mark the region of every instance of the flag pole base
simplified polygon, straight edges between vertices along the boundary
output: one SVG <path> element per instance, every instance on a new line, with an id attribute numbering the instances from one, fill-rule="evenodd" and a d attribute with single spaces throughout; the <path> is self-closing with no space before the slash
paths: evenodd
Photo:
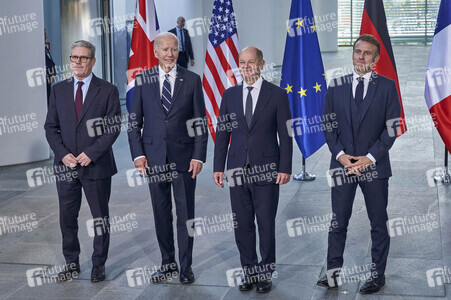
<path id="1" fill-rule="evenodd" d="M 311 175 L 306 171 L 301 171 L 299 174 L 295 175 L 293 175 L 293 179 L 299 181 L 314 181 L 315 179 L 315 175 Z"/>
<path id="2" fill-rule="evenodd" d="M 439 182 L 445 184 L 450 184 L 451 182 L 451 176 L 446 168 L 444 172 L 441 176 L 435 176 L 434 179 L 435 182 Z"/>

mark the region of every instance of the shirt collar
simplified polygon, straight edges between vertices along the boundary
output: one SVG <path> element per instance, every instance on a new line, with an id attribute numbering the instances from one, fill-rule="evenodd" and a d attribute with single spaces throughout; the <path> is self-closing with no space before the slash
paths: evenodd
<path id="1" fill-rule="evenodd" d="M 177 71 L 176 72 L 177 65 L 174 66 L 169 73 L 167 73 L 162 69 L 160 65 L 158 65 L 159 72 L 159 76 L 160 78 L 164 78 L 166 74 L 169 74 L 170 77 L 174 78 L 176 77 L 176 73 Z"/>
<path id="2" fill-rule="evenodd" d="M 255 89 L 260 90 L 261 88 L 262 82 L 263 80 L 261 76 L 260 76 L 256 82 L 253 83 L 255 84 L 250 85 Z M 243 89 L 245 89 L 250 86 L 243 80 Z"/>
<path id="3" fill-rule="evenodd" d="M 87 77 L 82 80 L 77 79 L 74 75 L 74 85 L 77 86 L 79 81 L 82 81 L 84 84 L 84 86 L 88 86 L 89 85 L 91 80 L 92 80 L 93 75 L 92 71 L 91 74 Z"/>
<path id="4" fill-rule="evenodd" d="M 354 71 L 353 72 L 353 79 L 356 80 L 360 77 L 363 77 L 365 82 L 369 82 L 369 80 L 372 75 L 372 71 L 367 73 L 363 76 L 361 76 Z"/>

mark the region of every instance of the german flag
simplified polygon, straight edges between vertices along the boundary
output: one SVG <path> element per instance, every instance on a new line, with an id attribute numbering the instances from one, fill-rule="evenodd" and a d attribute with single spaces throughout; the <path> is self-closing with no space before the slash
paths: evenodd
<path id="1" fill-rule="evenodd" d="M 398 137 L 407 131 L 399 84 L 395 61 L 390 38 L 388 31 L 385 12 L 383 4 L 383 0 L 365 0 L 364 9 L 362 19 L 360 34 L 371 34 L 379 41 L 381 45 L 380 58 L 374 68 L 374 71 L 379 74 L 395 81 L 397 88 L 401 109 L 400 124 L 397 135 Z"/>

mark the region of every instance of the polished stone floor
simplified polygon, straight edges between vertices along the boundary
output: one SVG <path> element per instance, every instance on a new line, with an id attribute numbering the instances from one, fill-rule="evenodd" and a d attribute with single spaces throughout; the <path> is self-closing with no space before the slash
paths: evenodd
<path id="1" fill-rule="evenodd" d="M 152 268 L 161 261 L 155 233 L 148 187 L 127 180 L 127 172 L 132 166 L 126 135 L 122 133 L 114 146 L 119 173 L 113 177 L 113 186 L 110 204 L 110 215 L 116 218 L 117 224 L 112 234 L 109 258 L 107 262 L 107 281 L 95 284 L 90 282 L 92 239 L 85 223 L 91 215 L 84 199 L 79 219 L 79 234 L 82 250 L 80 259 L 82 272 L 79 278 L 70 282 L 54 283 L 51 276 L 34 276 L 36 268 L 50 268 L 46 271 L 48 275 L 63 263 L 58 217 L 58 205 L 56 189 L 53 183 L 30 187 L 25 173 L 28 169 L 50 167 L 51 160 L 0 168 L 0 216 L 9 220 L 24 221 L 14 229 L 0 227 L 0 298 L 10 299 L 55 298 L 88 299 L 246 299 L 252 298 L 279 299 L 451 299 L 450 279 L 451 253 L 451 186 L 436 185 L 431 179 L 434 169 L 443 165 L 444 146 L 431 123 L 423 95 L 429 47 L 394 46 L 405 112 L 410 130 L 396 141 L 391 153 L 393 176 L 390 181 L 388 214 L 393 220 L 391 246 L 386 274 L 387 284 L 377 295 L 363 296 L 357 292 L 362 282 L 357 280 L 362 273 L 352 275 L 353 270 L 365 270 L 370 263 L 370 229 L 362 194 L 358 190 L 348 232 L 347 246 L 345 252 L 345 266 L 351 275 L 338 289 L 329 291 L 316 285 L 316 280 L 324 273 L 327 243 L 327 218 L 331 211 L 330 192 L 326 176 L 330 155 L 325 145 L 307 160 L 307 171 L 317 176 L 314 182 L 291 181 L 281 188 L 277 219 L 277 274 L 271 294 L 259 295 L 254 291 L 242 293 L 235 287 L 229 287 L 232 269 L 239 267 L 239 258 L 233 234 L 226 225 L 217 233 L 205 232 L 195 238 L 193 267 L 197 282 L 189 286 L 182 286 L 177 280 L 163 284 L 150 284 L 138 275 L 146 268 Z M 208 160 L 198 178 L 196 197 L 196 217 L 211 218 L 230 214 L 230 205 L 227 189 L 217 189 L 212 180 L 212 167 L 213 145 L 210 140 L 208 148 Z M 337 53 L 325 53 L 323 57 L 326 70 L 351 65 L 351 48 L 340 48 Z M 290 219 L 303 218 L 317 223 L 299 227 L 293 232 Z M 295 147 L 293 163 L 294 172 L 300 172 L 300 151 Z M 404 227 L 394 226 L 403 221 Z"/>

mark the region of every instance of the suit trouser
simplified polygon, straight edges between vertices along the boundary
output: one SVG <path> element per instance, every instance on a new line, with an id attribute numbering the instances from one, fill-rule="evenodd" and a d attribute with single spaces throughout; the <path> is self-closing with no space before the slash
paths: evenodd
<path id="1" fill-rule="evenodd" d="M 82 189 L 84 191 L 93 219 L 101 218 L 104 225 L 103 233 L 99 234 L 95 231 L 93 246 L 92 262 L 93 266 L 104 266 L 107 259 L 110 239 L 109 228 L 109 210 L 108 206 L 111 190 L 111 177 L 103 179 L 94 180 L 78 178 L 74 178 L 70 181 L 57 181 L 57 188 L 59 199 L 60 221 L 60 225 L 62 233 L 63 247 L 63 254 L 67 264 L 74 263 L 79 263 L 80 246 L 78 236 L 78 218 L 82 197 Z"/>
<path id="2" fill-rule="evenodd" d="M 195 193 L 196 179 L 191 179 L 192 173 L 184 172 L 177 172 L 177 176 L 172 178 L 172 181 L 164 181 L 156 182 L 149 178 L 149 186 L 154 216 L 156 233 L 162 257 L 162 264 L 163 266 L 175 263 L 175 254 L 171 191 L 171 185 L 173 190 L 177 219 L 176 225 L 177 227 L 177 237 L 179 253 L 179 261 L 182 268 L 192 266 L 193 237 L 188 235 L 187 220 L 194 219 L 195 203 Z"/>
<path id="3" fill-rule="evenodd" d="M 343 267 L 343 256 L 347 233 L 347 229 L 352 212 L 352 208 L 355 196 L 357 185 L 359 185 L 364 196 L 368 216 L 370 221 L 372 246 L 371 248 L 372 262 L 376 269 L 371 272 L 376 271 L 379 276 L 383 275 L 385 271 L 389 249 L 390 241 L 386 223 L 388 219 L 387 213 L 388 195 L 388 178 L 383 179 L 374 179 L 371 181 L 349 182 L 331 188 L 333 216 L 328 238 L 327 270 Z M 335 220 L 335 226 L 331 226 Z"/>
<path id="4" fill-rule="evenodd" d="M 267 277 L 274 271 L 276 259 L 275 240 L 275 221 L 279 197 L 279 185 L 275 184 L 260 185 L 245 182 L 243 185 L 237 185 L 230 187 L 231 205 L 235 221 L 237 225 L 234 231 L 236 243 L 240 254 L 240 259 L 242 267 L 246 275 L 262 274 Z M 257 219 L 259 238 L 259 246 L 261 261 L 258 262 L 256 247 L 256 233 L 255 218 Z"/>

